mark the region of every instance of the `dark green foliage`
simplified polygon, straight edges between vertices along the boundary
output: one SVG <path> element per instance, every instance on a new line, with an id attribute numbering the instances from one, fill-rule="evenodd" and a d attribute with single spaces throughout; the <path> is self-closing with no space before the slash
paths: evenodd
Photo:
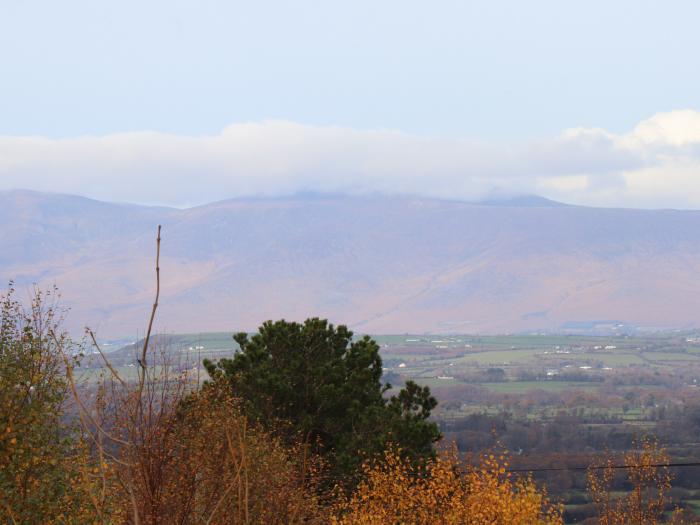
<path id="1" fill-rule="evenodd" d="M 421 387 L 412 381 L 407 381 L 405 388 L 401 390 L 397 396 L 392 396 L 388 404 L 388 409 L 393 412 L 390 431 L 394 442 L 399 444 L 404 451 L 416 459 L 432 454 L 433 450 L 432 445 L 439 435 L 436 424 L 428 420 L 432 409 L 437 406 L 437 401 L 431 394 L 428 386 Z"/>
<path id="2" fill-rule="evenodd" d="M 365 457 L 380 454 L 390 441 L 416 459 L 434 454 L 432 444 L 439 439 L 438 427 L 427 419 L 437 403 L 427 387 L 423 388 L 411 382 L 396 396 L 387 399 L 384 395 L 390 386 L 381 384 L 382 364 L 377 343 L 368 336 L 352 341 L 352 333 L 344 326 L 335 327 L 324 320 L 312 318 L 302 324 L 282 321 L 264 323 L 252 338 L 242 332 L 233 336 L 242 349 L 231 359 L 223 359 L 217 363 L 204 362 L 211 377 L 225 377 L 236 395 L 244 400 L 248 414 L 268 426 L 279 428 L 280 424 L 289 424 L 289 436 L 301 437 L 305 442 L 318 444 L 330 467 L 331 475 L 338 478 L 352 476 Z"/>

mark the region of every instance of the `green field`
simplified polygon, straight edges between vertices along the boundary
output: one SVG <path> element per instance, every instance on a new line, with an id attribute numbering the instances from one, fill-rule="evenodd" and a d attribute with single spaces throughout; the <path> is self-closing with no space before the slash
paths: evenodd
<path id="1" fill-rule="evenodd" d="M 553 392 L 560 392 L 566 390 L 595 390 L 600 386 L 596 383 L 588 382 L 562 381 L 520 381 L 514 382 L 482 383 L 479 385 L 499 393 L 522 394 L 535 390 L 541 390 Z"/>
<path id="2" fill-rule="evenodd" d="M 695 387 L 700 381 L 700 344 L 688 344 L 689 334 L 656 334 L 632 337 L 624 336 L 508 335 L 498 336 L 402 334 L 373 336 L 379 345 L 388 381 L 398 387 L 410 378 L 437 390 L 455 405 L 466 404 L 473 408 L 471 400 L 458 398 L 467 384 L 497 395 L 523 396 L 540 390 L 552 394 L 607 392 L 615 406 L 609 408 L 611 414 L 622 414 L 622 404 L 626 405 L 625 418 L 635 418 L 634 410 L 641 407 L 643 396 L 648 404 L 657 402 L 647 396 L 653 395 L 659 398 L 674 397 L 679 389 Z M 238 348 L 230 333 L 160 335 L 155 338 L 154 348 L 164 351 L 171 363 L 182 370 L 193 370 L 202 359 L 215 360 L 232 355 Z M 108 354 L 120 375 L 127 379 L 136 378 L 136 357 L 140 348 L 137 343 Z M 101 365 L 98 357 L 89 356 L 88 363 L 80 372 L 86 377 L 96 377 Z M 658 377 L 665 377 L 665 383 L 676 381 L 665 394 Z M 538 409 L 543 414 L 548 413 L 546 406 Z M 200 377 L 206 377 L 200 365 Z M 501 374 L 496 381 L 491 374 Z M 630 376 L 639 378 L 631 381 Z"/>

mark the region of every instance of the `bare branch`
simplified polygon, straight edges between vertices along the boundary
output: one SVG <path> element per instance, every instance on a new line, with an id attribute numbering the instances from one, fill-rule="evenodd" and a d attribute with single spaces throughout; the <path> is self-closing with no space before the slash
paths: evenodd
<path id="1" fill-rule="evenodd" d="M 90 337 L 94 346 L 98 351 L 104 362 L 114 377 L 120 382 L 122 386 L 126 386 L 125 382 L 120 376 L 117 371 L 113 367 L 111 363 L 104 354 L 96 340 L 96 338 L 93 332 L 90 328 L 85 328 Z"/>
<path id="2" fill-rule="evenodd" d="M 156 242 L 157 246 L 156 257 L 156 294 L 154 303 L 152 309 L 146 335 L 144 341 L 141 358 L 141 366 L 144 370 L 146 367 L 146 357 L 151 333 L 159 300 L 160 288 L 160 275 L 159 262 L 160 256 L 161 234 L 161 225 L 158 225 Z"/>

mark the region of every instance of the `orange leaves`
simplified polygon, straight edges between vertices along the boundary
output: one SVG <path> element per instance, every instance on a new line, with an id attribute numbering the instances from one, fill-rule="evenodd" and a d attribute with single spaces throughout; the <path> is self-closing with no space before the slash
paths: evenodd
<path id="1" fill-rule="evenodd" d="M 513 479 L 505 470 L 507 466 L 506 457 L 490 454 L 482 457 L 477 468 L 460 460 L 454 450 L 441 454 L 437 459 L 417 468 L 394 451 L 388 451 L 382 462 L 365 466 L 365 478 L 350 497 L 340 499 L 334 510 L 333 523 L 337 525 L 392 525 L 396 523 L 423 525 L 474 525 L 488 523 L 507 525 L 540 524 L 561 524 L 561 510 L 549 502 L 544 492 L 539 490 L 530 479 Z"/>

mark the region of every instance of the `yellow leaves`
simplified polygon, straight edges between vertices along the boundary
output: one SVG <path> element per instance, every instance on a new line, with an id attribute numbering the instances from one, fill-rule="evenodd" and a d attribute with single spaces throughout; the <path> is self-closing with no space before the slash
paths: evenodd
<path id="1" fill-rule="evenodd" d="M 539 490 L 530 479 L 511 480 L 506 471 L 505 456 L 485 455 L 476 467 L 466 464 L 458 458 L 455 450 L 443 454 L 420 469 L 401 457 L 397 451 L 388 451 L 383 461 L 366 470 L 366 477 L 351 496 L 340 500 L 335 506 L 331 522 L 337 525 L 392 525 L 396 523 L 423 525 L 475 525 L 485 523 L 495 523 L 503 525 L 538 524 L 562 524 L 561 509 L 549 502 L 544 492 Z"/>
<path id="2" fill-rule="evenodd" d="M 615 470 L 613 458 L 608 456 L 601 464 L 591 466 L 588 475 L 589 490 L 598 509 L 600 525 L 621 525 L 629 523 L 656 524 L 662 518 L 667 502 L 667 494 L 671 487 L 671 476 L 667 467 L 657 465 L 667 464 L 669 459 L 664 450 L 659 447 L 656 441 L 646 438 L 635 444 L 635 450 L 624 454 L 623 461 L 627 468 L 621 471 Z M 625 476 L 632 489 L 627 495 L 613 498 L 613 483 L 617 474 Z"/>

